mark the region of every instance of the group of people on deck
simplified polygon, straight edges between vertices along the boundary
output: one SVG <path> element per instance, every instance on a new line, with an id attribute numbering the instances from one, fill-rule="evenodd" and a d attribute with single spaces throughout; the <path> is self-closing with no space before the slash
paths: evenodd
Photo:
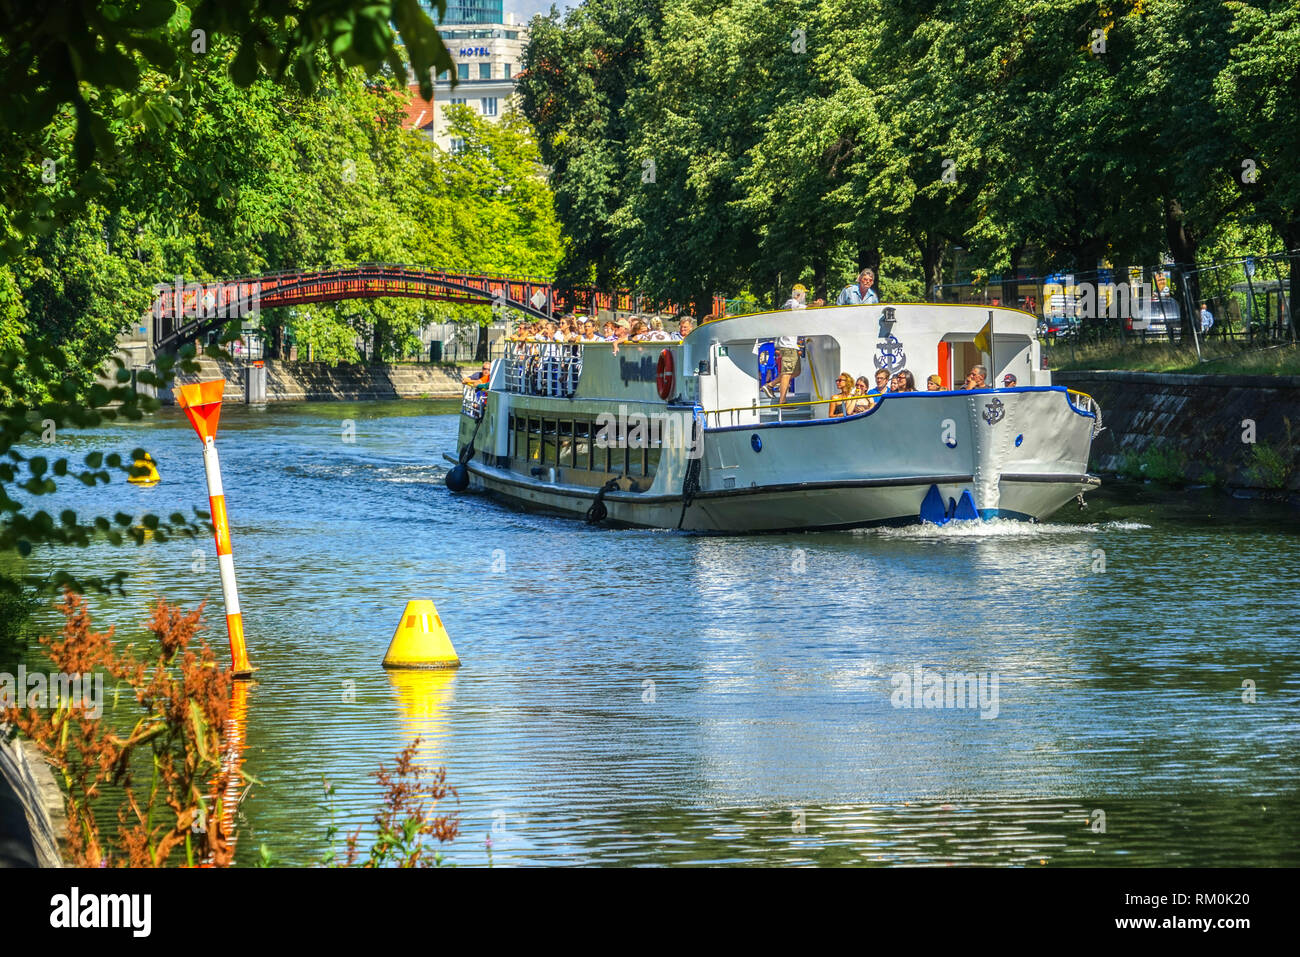
<path id="1" fill-rule="evenodd" d="M 870 411 L 885 394 L 917 391 L 913 374 L 905 368 L 892 374 L 884 368 L 876 370 L 874 388 L 866 376 L 853 377 L 849 372 L 842 372 L 836 379 L 836 391 L 828 403 L 829 417 L 848 416 Z M 779 403 L 785 403 L 793 380 L 801 370 L 800 338 L 796 336 L 782 336 L 775 341 L 778 363 Z M 874 288 L 875 276 L 873 269 L 866 268 L 859 273 L 856 280 L 841 291 L 836 301 L 837 305 L 873 304 L 879 301 Z M 966 391 L 989 388 L 987 367 L 976 363 L 970 370 L 960 388 Z M 806 287 L 800 284 L 793 287 L 791 296 L 781 308 L 787 310 L 800 310 L 808 307 Z M 943 379 L 937 374 L 931 374 L 926 381 L 926 391 L 944 391 Z M 1003 381 L 1003 388 L 1016 388 L 1017 380 L 1013 374 L 1007 374 Z M 810 305 L 823 306 L 824 301 L 818 298 Z"/>
<path id="2" fill-rule="evenodd" d="M 618 343 L 650 341 L 679 342 L 692 332 L 697 324 L 688 316 L 679 317 L 675 327 L 666 329 L 663 320 L 656 316 L 634 316 L 604 321 L 598 330 L 596 320 L 572 314 L 553 321 L 536 320 L 522 323 L 510 339 L 521 341 L 559 342 L 563 343 L 604 342 Z"/>
<path id="3" fill-rule="evenodd" d="M 874 388 L 866 376 L 853 377 L 849 372 L 841 372 L 836 381 L 836 393 L 829 402 L 829 417 L 852 415 L 870 411 L 876 404 L 880 396 L 888 393 L 917 392 L 913 374 L 906 369 L 898 371 L 891 376 L 887 369 L 876 369 Z"/>
<path id="4" fill-rule="evenodd" d="M 866 376 L 853 377 L 849 372 L 842 372 L 836 379 L 836 393 L 829 401 L 829 417 L 847 416 L 870 411 L 885 394 L 917 392 L 913 374 L 905 369 L 891 374 L 884 368 L 876 370 L 874 389 Z M 968 391 L 988 388 L 986 366 L 976 364 L 968 374 L 961 388 Z M 927 380 L 927 392 L 943 391 L 942 379 L 938 374 L 931 374 Z M 1017 378 L 1009 372 L 1003 379 L 1003 388 L 1016 388 Z"/>

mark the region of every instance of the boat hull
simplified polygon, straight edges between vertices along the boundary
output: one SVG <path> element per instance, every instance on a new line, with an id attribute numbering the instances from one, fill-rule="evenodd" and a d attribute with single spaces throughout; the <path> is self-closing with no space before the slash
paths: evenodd
<path id="1" fill-rule="evenodd" d="M 640 493 L 608 493 L 601 499 L 607 513 L 601 523 L 613 526 L 680 529 L 688 531 L 737 534 L 746 533 L 835 530 L 880 526 L 900 526 L 921 523 L 921 505 L 933 485 L 945 503 L 959 500 L 972 484 L 958 476 L 914 476 L 901 478 L 818 484 L 811 483 L 701 493 L 684 506 L 681 496 L 650 497 Z M 524 480 L 515 474 L 476 463 L 469 464 L 470 487 L 514 508 L 585 519 L 596 498 L 595 490 Z M 980 519 L 1043 520 L 1079 495 L 1099 486 L 1098 478 L 1083 474 L 1055 477 L 1051 480 L 1002 481 L 999 507 L 979 510 Z"/>

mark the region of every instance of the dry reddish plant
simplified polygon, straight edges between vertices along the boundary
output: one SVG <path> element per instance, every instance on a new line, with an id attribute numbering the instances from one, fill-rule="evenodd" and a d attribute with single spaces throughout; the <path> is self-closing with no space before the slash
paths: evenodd
<path id="1" fill-rule="evenodd" d="M 362 867 L 394 866 L 404 868 L 439 866 L 443 861 L 437 850 L 426 845 L 425 838 L 432 836 L 441 844 L 451 840 L 458 834 L 458 824 L 453 817 L 434 814 L 437 803 L 449 794 L 456 796 L 455 790 L 446 784 L 445 767 L 432 771 L 416 764 L 415 758 L 420 742 L 419 737 L 399 753 L 394 771 L 389 771 L 382 763 L 374 775 L 384 790 L 383 806 L 374 819 L 379 832 Z M 359 828 L 347 836 L 346 867 L 357 863 L 360 832 Z"/>
<path id="2" fill-rule="evenodd" d="M 2 716 L 33 741 L 62 776 L 68 815 L 68 852 L 76 866 L 94 866 L 166 867 L 177 850 L 183 849 L 186 862 L 226 866 L 233 860 L 234 842 L 220 796 L 226 793 L 236 762 L 223 762 L 221 733 L 229 706 L 232 681 L 229 669 L 217 666 L 215 653 L 204 639 L 193 646 L 203 607 L 187 613 L 159 601 L 147 626 L 154 638 L 140 658 L 132 645 L 118 651 L 112 644 L 113 631 L 94 633 L 85 599 L 68 590 L 58 608 L 66 617 L 60 640 L 42 637 L 54 667 L 61 672 L 88 674 L 100 667 L 112 678 L 131 687 L 142 714 L 126 736 L 119 735 L 106 719 L 88 717 L 83 701 L 60 701 L 51 709 L 10 708 Z M 105 786 L 121 787 L 115 834 L 106 840 L 96 800 Z M 148 788 L 137 787 L 134 771 L 147 760 L 152 765 Z"/>

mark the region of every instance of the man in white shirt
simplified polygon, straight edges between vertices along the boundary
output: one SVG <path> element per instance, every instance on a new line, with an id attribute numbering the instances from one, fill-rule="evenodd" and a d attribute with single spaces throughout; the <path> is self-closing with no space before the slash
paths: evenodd
<path id="1" fill-rule="evenodd" d="M 875 275 L 873 270 L 865 267 L 858 275 L 857 282 L 846 286 L 840 293 L 836 301 L 837 305 L 875 304 L 879 301 L 874 287 Z"/>
<path id="2" fill-rule="evenodd" d="M 1202 302 L 1200 306 L 1201 331 L 1203 335 L 1208 334 L 1214 323 L 1214 316 L 1208 308 L 1208 303 Z"/>

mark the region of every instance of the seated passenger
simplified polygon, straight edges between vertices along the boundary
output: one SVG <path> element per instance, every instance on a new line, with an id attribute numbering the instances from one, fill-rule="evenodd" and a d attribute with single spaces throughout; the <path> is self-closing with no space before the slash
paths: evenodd
<path id="1" fill-rule="evenodd" d="M 837 393 L 833 395 L 829 404 L 828 417 L 838 417 L 846 414 L 847 400 L 851 398 L 854 386 L 854 379 L 848 372 L 842 372 L 837 378 L 836 383 Z"/>
<path id="2" fill-rule="evenodd" d="M 889 391 L 889 385 L 890 377 L 888 371 L 883 369 L 877 369 L 874 375 L 876 385 L 874 390 L 870 394 L 876 395 L 883 394 Z"/>
<path id="3" fill-rule="evenodd" d="M 583 324 L 583 341 L 598 341 L 600 337 L 597 332 L 595 321 L 591 319 L 587 319 Z"/>
<path id="4" fill-rule="evenodd" d="M 866 376 L 859 376 L 856 380 L 851 400 L 848 402 L 847 415 L 853 415 L 869 411 L 876 405 L 876 401 L 868 396 L 872 387 Z"/>
<path id="5" fill-rule="evenodd" d="M 683 316 L 679 321 L 678 333 L 683 339 L 696 329 L 696 322 L 688 316 Z"/>
<path id="6" fill-rule="evenodd" d="M 664 331 L 662 318 L 657 317 L 652 317 L 649 323 L 650 328 L 643 336 L 644 341 L 670 341 L 671 339 L 668 333 Z"/>
<path id="7" fill-rule="evenodd" d="M 963 386 L 964 390 L 982 389 L 986 388 L 987 370 L 985 366 L 978 364 L 972 367 L 965 380 Z"/>
<path id="8" fill-rule="evenodd" d="M 616 323 L 612 320 L 606 320 L 602 326 L 602 333 L 601 337 L 604 341 L 611 342 L 616 341 L 617 337 L 617 328 Z"/>
<path id="9" fill-rule="evenodd" d="M 894 377 L 891 386 L 891 391 L 896 392 L 913 392 L 917 391 L 912 373 L 908 370 L 904 369 L 899 371 Z"/>
<path id="10" fill-rule="evenodd" d="M 1015 375 L 1009 373 L 1004 376 L 1003 383 L 1003 388 L 1017 388 L 1017 380 Z"/>
<path id="11" fill-rule="evenodd" d="M 937 374 L 932 374 L 927 379 L 927 391 L 943 391 L 941 377 Z"/>

